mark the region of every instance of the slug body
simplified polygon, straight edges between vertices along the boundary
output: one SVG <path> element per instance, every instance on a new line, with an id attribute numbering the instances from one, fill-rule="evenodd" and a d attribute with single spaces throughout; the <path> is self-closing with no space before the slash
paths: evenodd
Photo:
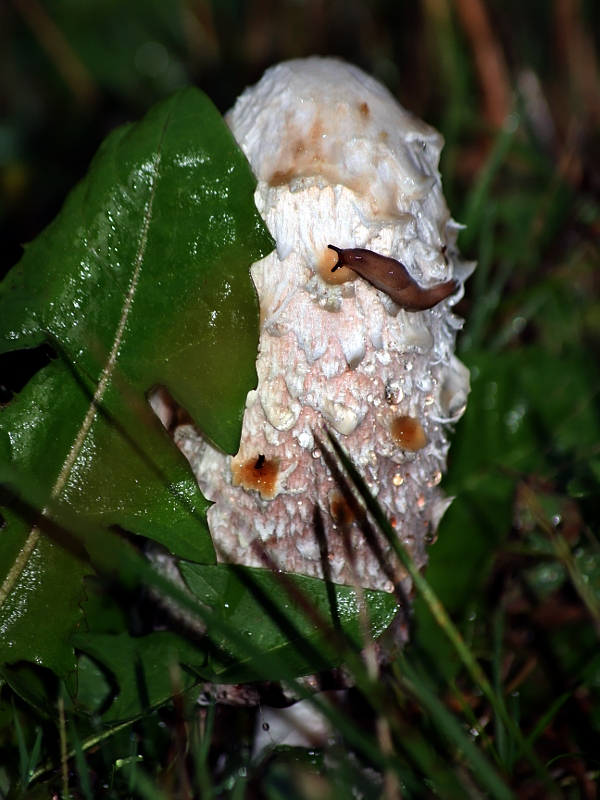
<path id="1" fill-rule="evenodd" d="M 327 246 L 338 254 L 338 263 L 331 269 L 334 271 L 343 266 L 350 268 L 361 277 L 388 295 L 397 305 L 408 311 L 421 311 L 431 308 L 455 292 L 459 285 L 457 281 L 452 280 L 435 285 L 429 288 L 422 288 L 409 274 L 405 266 L 395 259 L 362 248 L 348 249 L 341 249 L 331 244 Z"/>

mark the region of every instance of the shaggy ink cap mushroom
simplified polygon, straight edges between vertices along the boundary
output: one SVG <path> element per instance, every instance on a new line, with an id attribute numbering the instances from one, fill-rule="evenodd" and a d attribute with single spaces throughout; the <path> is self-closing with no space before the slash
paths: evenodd
<path id="1" fill-rule="evenodd" d="M 177 429 L 176 441 L 189 459 L 205 496 L 213 502 L 207 520 L 222 561 L 264 568 L 264 554 L 285 571 L 390 591 L 397 582 L 410 594 L 410 580 L 400 568 L 385 571 L 363 534 L 364 514 L 357 504 L 348 502 L 319 445 L 327 427 L 335 431 L 420 568 L 427 562 L 426 549 L 449 502 L 439 488 L 448 450 L 447 426 L 463 414 L 469 390 L 469 372 L 454 355 L 456 333 L 463 321 L 451 312 L 474 265 L 462 260 L 455 245 L 459 227 L 451 218 L 443 196 L 438 166 L 442 137 L 401 107 L 385 87 L 355 67 L 334 59 L 312 58 L 287 62 L 268 70 L 257 85 L 245 91 L 225 118 L 259 180 L 254 200 L 276 242 L 276 250 L 250 268 L 260 302 L 260 341 L 257 359 L 258 386 L 247 397 L 239 452 L 232 458 L 215 449 L 188 424 Z M 344 266 L 332 273 L 338 257 L 328 244 L 344 249 L 362 248 L 399 261 L 413 281 L 424 289 L 454 280 L 453 293 L 426 311 L 407 311 L 371 283 Z M 379 537 L 379 548 L 388 557 L 389 545 Z M 347 541 L 354 552 L 350 564 Z"/>

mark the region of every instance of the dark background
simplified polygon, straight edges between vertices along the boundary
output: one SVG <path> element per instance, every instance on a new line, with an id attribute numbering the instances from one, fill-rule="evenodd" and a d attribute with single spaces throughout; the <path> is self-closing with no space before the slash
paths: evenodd
<path id="1" fill-rule="evenodd" d="M 447 141 L 442 166 L 446 192 L 454 215 L 460 219 L 463 195 L 481 166 L 491 136 L 515 105 L 515 91 L 528 108 L 527 126 L 533 127 L 537 143 L 572 185 L 598 192 L 598 131 L 600 123 L 600 88 L 597 53 L 600 30 L 600 5 L 592 0 L 373 0 L 151 0 L 5 0 L 0 6 L 0 270 L 4 272 L 19 259 L 21 244 L 32 239 L 57 213 L 67 192 L 83 174 L 95 150 L 110 129 L 126 121 L 137 119 L 156 101 L 186 82 L 200 86 L 224 113 L 243 89 L 258 80 L 265 68 L 281 60 L 316 54 L 340 56 L 380 78 L 408 109 L 443 131 Z"/>

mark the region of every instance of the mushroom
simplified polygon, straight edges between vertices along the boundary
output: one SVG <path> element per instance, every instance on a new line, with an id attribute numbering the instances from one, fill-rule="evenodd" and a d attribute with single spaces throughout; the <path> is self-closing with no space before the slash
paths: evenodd
<path id="1" fill-rule="evenodd" d="M 257 359 L 258 386 L 248 393 L 239 452 L 233 458 L 216 449 L 190 424 L 179 425 L 174 437 L 191 464 L 204 495 L 212 502 L 207 521 L 221 561 L 264 568 L 266 556 L 282 570 L 390 592 L 399 581 L 408 595 L 411 581 L 402 570 L 383 569 L 380 558 L 365 538 L 361 509 L 345 495 L 334 466 L 324 451 L 325 429 L 333 430 L 365 478 L 419 568 L 427 563 L 426 549 L 449 502 L 439 487 L 449 446 L 447 428 L 463 414 L 469 389 L 469 372 L 454 355 L 456 333 L 463 321 L 451 312 L 474 265 L 462 260 L 455 247 L 459 226 L 451 218 L 443 196 L 438 166 L 442 136 L 406 111 L 382 85 L 357 68 L 336 59 L 314 57 L 286 62 L 268 70 L 258 84 L 243 93 L 225 118 L 258 179 L 255 201 L 276 242 L 276 250 L 250 268 L 260 302 L 260 341 Z M 388 293 L 338 262 L 338 251 L 358 248 L 395 260 L 418 290 L 447 283 L 441 300 L 425 310 L 401 308 Z M 378 545 L 385 558 L 390 548 L 381 537 Z"/>

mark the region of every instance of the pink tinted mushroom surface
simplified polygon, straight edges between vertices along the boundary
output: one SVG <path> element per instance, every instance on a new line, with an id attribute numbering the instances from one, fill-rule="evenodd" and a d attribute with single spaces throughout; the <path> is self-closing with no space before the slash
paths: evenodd
<path id="1" fill-rule="evenodd" d="M 473 266 L 461 260 L 455 245 L 459 227 L 451 218 L 443 196 L 438 164 L 442 140 L 437 132 L 405 111 L 383 86 L 357 68 L 333 59 L 312 58 L 284 63 L 267 71 L 259 83 L 242 94 L 226 119 L 258 179 L 255 201 L 276 242 L 276 250 L 250 268 L 260 301 L 260 342 L 257 360 L 258 386 L 248 394 L 239 453 L 231 458 L 210 445 L 192 425 L 179 425 L 174 437 L 192 465 L 202 491 L 213 504 L 207 516 L 220 561 L 259 567 L 272 563 L 287 571 L 391 592 L 398 581 L 410 593 L 410 581 L 399 568 L 385 568 L 365 538 L 363 510 L 345 496 L 322 448 L 325 426 L 332 430 L 354 461 L 419 566 L 426 564 L 426 544 L 433 539 L 440 519 L 450 502 L 439 488 L 449 446 L 447 430 L 464 412 L 469 390 L 469 372 L 454 355 L 456 333 L 463 321 L 451 311 Z M 409 312 L 346 266 L 332 273 L 338 257 L 328 244 L 343 248 L 363 248 L 399 260 L 422 288 L 456 279 L 458 291 L 429 310 Z M 379 537 L 380 551 L 387 557 L 389 546 Z"/>

